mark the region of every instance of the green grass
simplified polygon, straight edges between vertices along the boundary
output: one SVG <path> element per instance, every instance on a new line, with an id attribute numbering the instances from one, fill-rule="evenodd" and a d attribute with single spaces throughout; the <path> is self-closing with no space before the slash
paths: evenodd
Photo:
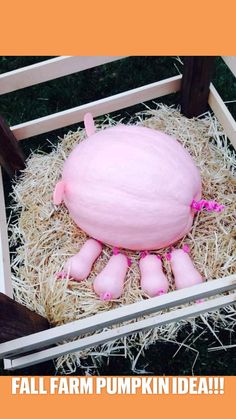
<path id="1" fill-rule="evenodd" d="M 78 74 L 72 75 L 1 96 L 0 101 L 0 113 L 11 126 L 22 122 L 86 103 L 114 94 L 175 75 L 182 71 L 182 64 L 174 57 L 130 57 L 130 58 L 85 71 Z M 150 373 L 158 375 L 177 375 L 192 374 L 192 366 L 195 360 L 194 373 L 201 375 L 236 375 L 235 350 L 215 352 L 208 352 L 208 347 L 219 345 L 211 333 L 206 330 L 195 342 L 193 346 L 195 352 L 172 343 L 163 342 L 155 344 L 146 352 L 145 357 L 141 357 L 137 366 L 141 370 L 145 368 Z M 213 82 L 225 101 L 231 101 L 236 99 L 236 83 L 231 73 L 220 58 L 217 58 Z M 57 136 L 67 132 L 69 127 L 36 137 L 30 140 L 22 141 L 22 146 L 26 156 L 39 147 L 45 151 L 50 151 L 50 145 L 43 140 L 48 139 L 53 142 L 57 142 Z M 52 57 L 0 57 L 0 74 L 9 71 Z M 101 369 L 101 374 L 112 375 L 133 374 L 130 370 L 128 361 L 124 359 L 113 357 Z M 15 374 L 53 374 L 52 365 L 47 364 L 22 371 Z M 226 330 L 220 330 L 219 337 L 226 345 L 235 342 L 235 335 Z M 143 110 L 143 104 L 114 113 L 128 119 L 135 111 Z M 161 101 L 169 105 L 179 103 L 179 94 L 162 97 Z M 7 203 L 11 187 L 9 179 L 5 174 L 4 178 Z M 187 338 L 190 331 L 186 326 L 179 334 L 179 342 Z M 227 105 L 232 114 L 236 118 L 236 103 L 231 103 Z M 195 334 L 196 339 L 200 333 L 199 328 Z M 79 369 L 76 374 L 84 374 Z M 6 374 L 2 369 L 2 374 Z"/>

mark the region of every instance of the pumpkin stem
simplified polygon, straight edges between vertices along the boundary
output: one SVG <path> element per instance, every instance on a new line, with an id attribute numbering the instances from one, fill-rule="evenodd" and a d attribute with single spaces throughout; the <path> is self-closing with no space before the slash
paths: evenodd
<path id="1" fill-rule="evenodd" d="M 119 248 L 115 247 L 113 247 L 113 255 L 117 255 L 121 253 L 120 252 Z M 131 259 L 125 254 L 124 254 L 126 257 L 128 266 L 130 267 L 132 263 Z"/>

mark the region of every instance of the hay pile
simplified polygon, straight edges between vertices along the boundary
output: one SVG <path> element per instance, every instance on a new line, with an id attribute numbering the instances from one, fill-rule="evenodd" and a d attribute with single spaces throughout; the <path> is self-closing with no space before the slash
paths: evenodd
<path id="1" fill-rule="evenodd" d="M 126 304 L 132 303 L 145 298 L 139 287 L 138 253 L 130 253 L 132 264 L 129 270 L 124 293 L 118 301 L 110 302 L 100 301 L 92 290 L 92 281 L 108 260 L 112 250 L 105 246 L 101 256 L 97 261 L 89 278 L 79 284 L 68 280 L 57 280 L 55 274 L 62 269 L 65 259 L 76 253 L 88 237 L 71 220 L 65 207 L 55 208 L 52 203 L 52 194 L 55 184 L 60 176 L 63 163 L 74 145 L 86 137 L 83 128 L 75 132 L 69 132 L 49 154 L 35 153 L 28 159 L 27 166 L 13 188 L 14 201 L 10 223 L 11 245 L 16 249 L 12 255 L 12 263 L 14 294 L 16 300 L 46 317 L 54 325 L 58 325 L 82 318 Z M 235 204 L 234 195 L 236 187 L 233 171 L 236 162 L 235 157 L 229 150 L 226 137 L 217 120 L 208 113 L 197 119 L 188 119 L 182 116 L 177 109 L 155 104 L 156 110 L 149 109 L 135 116 L 133 122 L 163 131 L 178 138 L 191 154 L 200 169 L 203 183 L 203 198 L 213 199 L 225 205 L 226 209 L 221 213 L 202 212 L 197 215 L 191 231 L 176 247 L 181 247 L 183 241 L 189 245 L 195 265 L 207 280 L 222 277 L 235 272 L 236 247 L 235 242 Z M 194 330 L 197 328 L 194 318 L 185 321 L 160 327 L 150 331 L 141 333 L 76 354 L 60 357 L 56 362 L 56 366 L 64 373 L 70 373 L 78 366 L 85 367 L 87 373 L 99 367 L 104 356 L 120 355 L 131 359 L 131 368 L 135 370 L 139 355 L 151 344 L 158 340 L 176 341 L 179 329 L 189 322 Z M 236 319 L 236 311 L 234 307 L 228 307 L 220 311 L 202 316 L 206 327 L 211 327 L 208 322 L 209 317 L 215 321 L 215 327 L 232 327 Z M 169 278 L 171 288 L 173 288 L 173 280 L 168 262 L 165 262 L 165 269 Z M 117 122 L 108 118 L 96 129 L 102 129 Z M 87 357 L 90 356 L 91 368 L 87 366 Z"/>

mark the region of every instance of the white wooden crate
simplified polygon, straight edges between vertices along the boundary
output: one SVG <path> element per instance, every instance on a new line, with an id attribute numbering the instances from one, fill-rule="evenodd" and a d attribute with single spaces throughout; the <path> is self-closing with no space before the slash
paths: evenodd
<path id="1" fill-rule="evenodd" d="M 191 317 L 195 317 L 205 312 L 213 311 L 235 302 L 236 298 L 236 291 L 223 296 L 219 294 L 236 290 L 236 274 L 204 283 L 195 286 L 115 309 L 81 320 L 74 321 L 67 324 L 0 344 L 0 357 L 4 358 L 5 368 L 12 370 L 35 364 L 55 358 L 61 355 L 74 352 L 131 334 L 146 329 Z M 90 111 L 95 117 L 169 94 L 179 91 L 181 87 L 181 74 L 170 78 L 153 83 L 99 100 L 80 106 L 30 121 L 11 127 L 12 132 L 18 140 L 24 139 L 76 123 L 81 122 L 86 112 Z M 10 92 L 110 62 L 126 57 L 75 57 L 67 56 L 52 59 L 0 75 L 0 95 Z M 2 178 L 2 174 L 0 169 L 0 291 L 11 297 L 12 293 L 11 274 Z M 210 84 L 209 105 L 223 126 L 232 144 L 236 148 L 236 123 L 214 86 Z M 236 57 L 222 57 L 234 75 L 236 75 Z M 61 343 L 64 339 L 74 338 L 97 330 L 101 332 L 66 343 Z M 120 324 L 128 320 L 136 320 L 131 323 L 115 327 L 106 331 L 101 331 L 102 328 Z M 141 315 L 153 314 L 151 316 L 142 320 L 137 320 Z M 183 303 L 193 303 L 185 307 L 179 308 Z M 45 349 L 46 346 L 59 343 L 59 345 Z M 200 303 L 195 302 L 202 298 L 206 299 Z M 33 350 L 33 354 L 24 354 Z M 169 308 L 173 309 L 168 312 L 164 311 Z M 154 314 L 162 311 L 162 314 Z"/>

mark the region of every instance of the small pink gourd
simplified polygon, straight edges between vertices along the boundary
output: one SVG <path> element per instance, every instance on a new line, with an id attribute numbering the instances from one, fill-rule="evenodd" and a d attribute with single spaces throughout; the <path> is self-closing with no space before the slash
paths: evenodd
<path id="1" fill-rule="evenodd" d="M 116 299 L 120 297 L 122 293 L 126 275 L 128 268 L 128 260 L 126 255 L 120 253 L 118 254 L 114 254 L 109 260 L 107 264 L 103 270 L 96 277 L 93 285 L 95 293 L 103 300 L 107 300 Z"/>
<path id="2" fill-rule="evenodd" d="M 97 241 L 93 239 L 88 239 L 77 254 L 68 259 L 65 264 L 63 272 L 62 272 L 57 275 L 63 277 L 68 275 L 74 279 L 74 280 L 79 281 L 83 280 L 87 278 L 92 268 L 92 266 L 95 261 L 100 254 L 102 250 L 102 245 Z"/>
<path id="3" fill-rule="evenodd" d="M 171 252 L 170 256 L 170 260 L 171 266 L 175 281 L 176 289 L 180 289 L 198 284 L 203 282 L 203 278 L 194 266 L 192 261 L 187 251 L 182 249 L 176 249 Z"/>
<path id="4" fill-rule="evenodd" d="M 162 269 L 162 264 L 161 260 L 156 255 L 148 254 L 141 258 L 139 264 L 141 276 L 141 288 L 148 296 L 152 297 L 167 293 L 169 285 L 168 280 Z"/>

